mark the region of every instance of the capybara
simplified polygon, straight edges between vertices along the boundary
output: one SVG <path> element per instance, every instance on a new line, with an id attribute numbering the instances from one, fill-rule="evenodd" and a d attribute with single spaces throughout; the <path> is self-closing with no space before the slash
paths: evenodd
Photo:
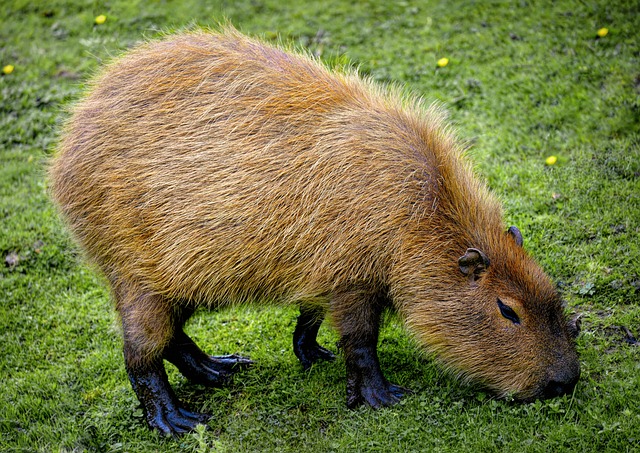
<path id="1" fill-rule="evenodd" d="M 252 361 L 237 355 L 217 357 L 204 354 L 182 328 L 197 307 L 217 308 L 245 302 L 297 304 L 301 309 L 293 337 L 293 349 L 305 369 L 320 359 L 333 360 L 333 353 L 317 344 L 316 335 L 326 313 L 339 333 L 347 371 L 347 405 L 389 406 L 397 402 L 407 390 L 384 379 L 376 351 L 382 311 L 393 308 L 421 346 L 461 378 L 476 381 L 500 395 L 526 400 L 562 395 L 573 390 L 580 374 L 574 340 L 578 327 L 566 318 L 560 296 L 551 281 L 525 252 L 519 230 L 505 227 L 498 201 L 474 175 L 461 148 L 436 109 L 399 90 L 359 77 L 354 70 L 331 70 L 311 56 L 246 37 L 228 25 L 217 31 L 190 31 L 141 45 L 109 64 L 91 83 L 86 97 L 75 106 L 50 169 L 51 192 L 76 240 L 110 283 L 123 327 L 125 367 L 150 426 L 170 435 L 184 432 L 209 419 L 207 415 L 188 411 L 172 392 L 162 360 L 172 362 L 190 381 L 217 386 Z"/>

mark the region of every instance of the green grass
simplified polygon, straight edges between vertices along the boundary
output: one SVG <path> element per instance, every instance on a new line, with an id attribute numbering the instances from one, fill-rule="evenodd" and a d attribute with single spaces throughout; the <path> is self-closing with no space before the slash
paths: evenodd
<path id="1" fill-rule="evenodd" d="M 537 2 L 515 1 L 364 2 L 242 1 L 49 1 L 5 0 L 0 7 L 0 65 L 15 65 L 13 73 L 0 77 L 0 305 L 0 451 L 398 451 L 630 451 L 640 449 L 640 347 L 628 343 L 625 328 L 638 338 L 640 329 L 640 8 L 636 2 L 616 0 Z M 304 374 L 289 346 L 297 312 L 288 308 L 243 308 L 214 313 L 198 313 L 187 329 L 210 353 L 248 353 L 258 364 L 237 376 L 231 387 L 211 390 L 188 384 L 172 367 L 169 376 L 180 397 L 194 408 L 214 414 L 210 428 L 172 441 L 147 430 L 124 370 L 118 326 L 108 292 L 100 278 L 82 263 L 47 196 L 44 174 L 66 106 L 81 95 L 82 83 L 102 62 L 144 38 L 192 25 L 211 26 L 227 18 L 245 33 L 304 46 L 334 65 L 351 60 L 375 80 L 399 82 L 428 99 L 444 103 L 461 137 L 473 144 L 471 153 L 479 171 L 504 201 L 507 221 L 521 227 L 527 247 L 557 281 L 572 310 L 583 313 L 583 332 L 578 341 L 583 373 L 574 395 L 526 405 L 511 404 L 455 381 L 430 360 L 421 357 L 395 318 L 390 317 L 381 335 L 380 356 L 388 378 L 416 391 L 398 406 L 380 411 L 345 409 L 344 361 L 318 365 Z M 323 327 L 321 341 L 335 350 L 336 333 Z M 436 60 L 448 56 L 450 65 L 436 70 Z M 97 14 L 107 14 L 106 24 L 93 26 Z M 549 154 L 559 158 L 552 168 L 543 163 Z M 596 40 L 596 30 L 607 26 L 609 35 Z"/>

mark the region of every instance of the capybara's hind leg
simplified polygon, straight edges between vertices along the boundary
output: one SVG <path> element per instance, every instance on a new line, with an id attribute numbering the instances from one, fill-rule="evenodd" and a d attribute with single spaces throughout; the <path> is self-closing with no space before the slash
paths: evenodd
<path id="1" fill-rule="evenodd" d="M 198 424 L 206 424 L 211 415 L 189 411 L 183 407 L 171 388 L 161 359 L 157 359 L 142 366 L 133 367 L 127 366 L 127 370 L 133 389 L 142 405 L 146 419 L 150 427 L 157 430 L 166 435 L 180 435 L 194 430 Z"/>
<path id="2" fill-rule="evenodd" d="M 325 360 L 330 361 L 335 359 L 335 355 L 330 351 L 322 347 L 317 343 L 316 339 L 319 328 L 323 321 L 325 312 L 323 309 L 317 309 L 301 306 L 299 315 L 293 337 L 293 346 L 294 352 L 305 370 L 309 369 L 314 362 L 321 360 Z"/>
<path id="3" fill-rule="evenodd" d="M 125 366 L 134 391 L 142 405 L 148 425 L 166 435 L 178 435 L 193 430 L 197 425 L 206 423 L 209 415 L 197 413 L 186 410 L 179 401 L 169 384 L 163 362 L 162 353 L 174 335 L 176 327 L 176 317 L 169 303 L 158 295 L 138 291 L 132 287 L 120 284 L 116 291 L 117 305 L 121 316 L 123 327 Z"/>
<path id="4" fill-rule="evenodd" d="M 254 363 L 250 359 L 236 355 L 216 356 L 210 356 L 202 351 L 189 336 L 185 334 L 180 326 L 175 333 L 171 341 L 164 352 L 164 358 L 175 365 L 182 374 L 192 382 L 208 386 L 219 386 L 225 383 L 230 377 L 234 373 L 248 367 Z"/>

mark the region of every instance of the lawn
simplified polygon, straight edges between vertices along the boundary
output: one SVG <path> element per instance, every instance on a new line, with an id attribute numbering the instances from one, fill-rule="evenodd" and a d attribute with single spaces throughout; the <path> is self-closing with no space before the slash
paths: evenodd
<path id="1" fill-rule="evenodd" d="M 272 0 L 205 1 L 135 0 L 50 1 L 4 0 L 0 6 L 0 255 L 0 451 L 275 451 L 279 452 L 364 451 L 640 451 L 640 219 L 640 7 L 637 2 L 612 0 L 538 2 L 516 1 L 328 1 L 316 2 Z M 583 375 L 572 395 L 528 404 L 499 400 L 480 389 L 457 381 L 420 353 L 395 316 L 387 317 L 379 345 L 382 365 L 388 378 L 415 391 L 397 406 L 381 410 L 346 409 L 344 360 L 319 364 L 304 373 L 291 350 L 291 336 L 298 311 L 291 308 L 246 306 L 213 313 L 198 312 L 186 329 L 207 352 L 248 354 L 257 364 L 236 376 L 230 386 L 213 390 L 190 384 L 169 366 L 169 378 L 180 398 L 194 408 L 214 415 L 208 429 L 170 440 L 148 430 L 124 369 L 119 329 L 109 292 L 100 276 L 84 263 L 48 197 L 45 171 L 68 107 L 83 94 L 83 83 L 106 61 L 140 41 L 185 28 L 214 26 L 227 20 L 247 34 L 306 48 L 334 67 L 351 61 L 363 73 L 382 83 L 396 83 L 445 107 L 459 136 L 471 145 L 470 155 L 479 173 L 504 202 L 507 223 L 519 226 L 527 247 L 557 283 L 572 312 L 582 313 L 582 332 L 577 341 Z M 322 326 L 319 341 L 334 351 L 338 337 L 330 327 Z"/>

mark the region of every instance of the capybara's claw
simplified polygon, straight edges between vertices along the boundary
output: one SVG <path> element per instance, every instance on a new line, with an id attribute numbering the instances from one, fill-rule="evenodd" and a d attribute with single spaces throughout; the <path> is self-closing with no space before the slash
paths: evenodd
<path id="1" fill-rule="evenodd" d="M 196 429 L 197 425 L 201 424 L 206 426 L 206 422 L 210 419 L 210 415 L 202 413 L 191 412 L 181 407 L 175 408 L 164 408 L 152 416 L 148 416 L 147 420 L 150 427 L 157 430 L 162 434 L 166 436 L 172 436 L 176 437 L 192 431 Z"/>
<path id="2" fill-rule="evenodd" d="M 335 354 L 328 350 L 316 344 L 316 345 L 302 349 L 296 351 L 296 355 L 298 356 L 299 360 L 302 365 L 304 370 L 309 370 L 314 363 L 322 360 L 327 361 L 331 361 L 335 360 Z"/>
<path id="3" fill-rule="evenodd" d="M 365 404 L 375 409 L 394 405 L 399 402 L 402 397 L 406 394 L 411 393 L 409 389 L 389 383 L 385 381 L 379 381 L 375 383 L 372 382 L 365 384 L 350 386 L 347 387 L 347 406 L 351 409 L 363 404 Z"/>
<path id="4" fill-rule="evenodd" d="M 209 356 L 210 360 L 215 364 L 217 370 L 222 371 L 230 372 L 232 373 L 239 370 L 248 368 L 256 362 L 246 357 L 235 354 L 230 355 L 218 356 Z"/>
<path id="5" fill-rule="evenodd" d="M 399 399 L 400 399 L 406 395 L 413 393 L 410 389 L 400 386 L 392 384 L 389 384 L 389 389 L 390 393 L 391 393 Z"/>
<path id="6" fill-rule="evenodd" d="M 400 387 L 388 384 L 385 386 L 374 388 L 368 388 L 364 393 L 365 403 L 374 408 L 386 407 L 394 405 L 399 402 L 404 395 L 404 392 L 400 391 Z"/>

